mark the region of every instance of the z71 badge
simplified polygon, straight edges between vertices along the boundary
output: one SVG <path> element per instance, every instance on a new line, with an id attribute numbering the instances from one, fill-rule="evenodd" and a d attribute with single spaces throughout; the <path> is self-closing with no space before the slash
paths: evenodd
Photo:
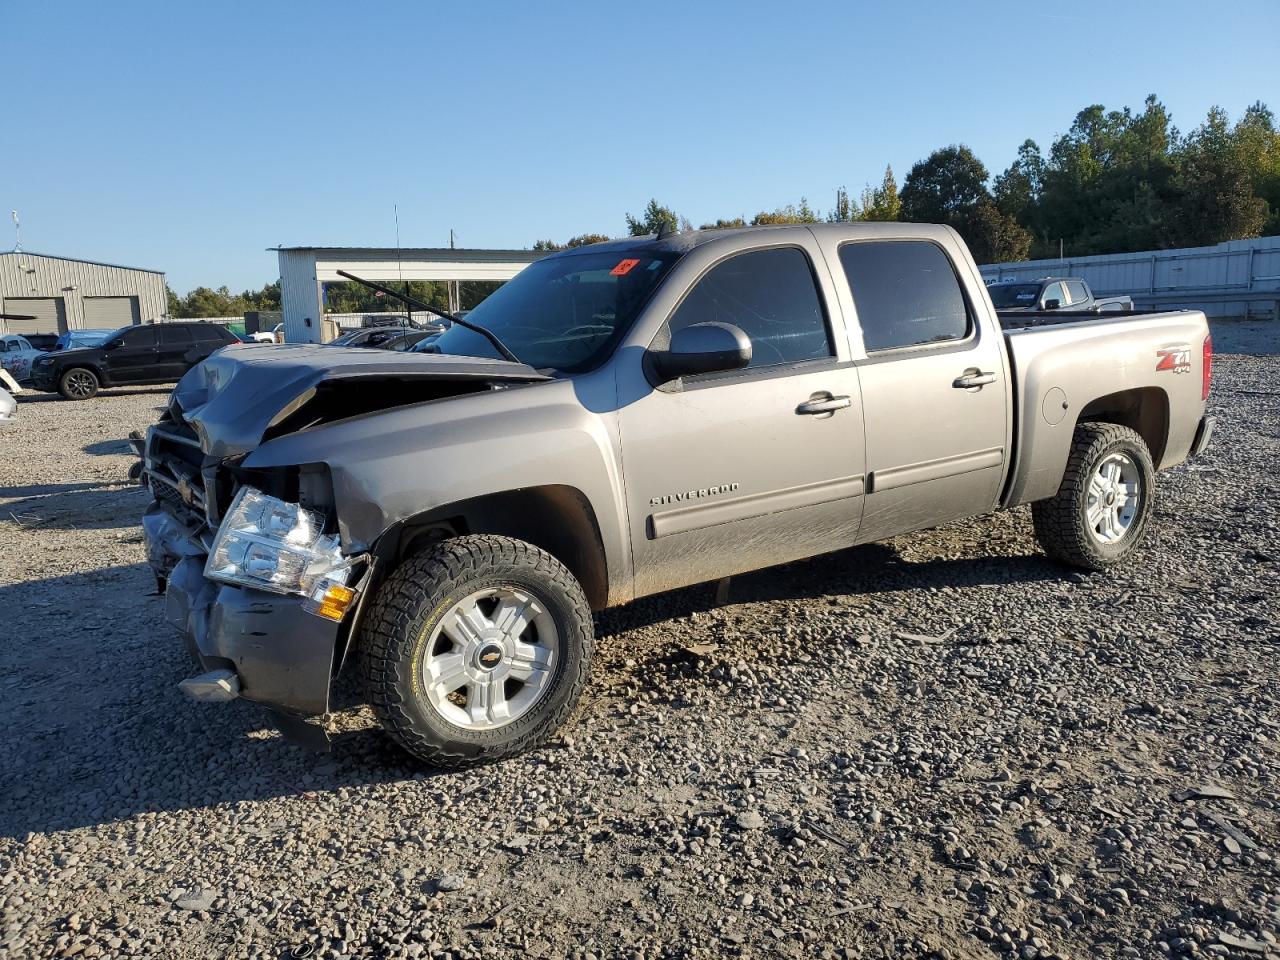
<path id="1" fill-rule="evenodd" d="M 1186 373 L 1191 371 L 1191 348 L 1189 344 L 1181 344 L 1163 348 L 1156 350 L 1157 357 L 1156 372 Z"/>

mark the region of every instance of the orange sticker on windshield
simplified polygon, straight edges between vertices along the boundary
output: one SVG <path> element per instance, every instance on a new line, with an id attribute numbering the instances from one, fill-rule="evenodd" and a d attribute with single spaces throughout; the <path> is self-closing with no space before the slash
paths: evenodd
<path id="1" fill-rule="evenodd" d="M 639 259 L 623 259 L 610 271 L 610 275 L 617 276 L 622 276 L 626 274 L 634 268 L 639 263 Z"/>

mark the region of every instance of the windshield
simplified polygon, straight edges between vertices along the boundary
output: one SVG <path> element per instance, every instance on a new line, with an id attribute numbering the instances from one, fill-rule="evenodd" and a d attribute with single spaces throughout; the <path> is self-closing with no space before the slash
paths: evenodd
<path id="1" fill-rule="evenodd" d="M 987 287 L 993 303 L 996 308 L 1021 307 L 1031 306 L 1036 302 L 1040 288 L 1038 282 L 1029 284 L 998 284 Z"/>
<path id="2" fill-rule="evenodd" d="M 520 361 L 538 369 L 552 369 L 568 373 L 587 371 L 600 364 L 626 332 L 641 307 L 680 255 L 669 251 L 615 251 L 556 256 L 533 262 L 467 314 L 466 319 L 493 332 Z M 415 346 L 414 351 L 497 358 L 501 355 L 483 335 L 455 324 L 438 336 L 429 338 Z"/>
<path id="3" fill-rule="evenodd" d="M 367 334 L 367 330 L 361 329 L 360 330 L 352 331 L 341 334 L 333 340 L 328 342 L 330 346 L 344 346 L 363 339 Z"/>

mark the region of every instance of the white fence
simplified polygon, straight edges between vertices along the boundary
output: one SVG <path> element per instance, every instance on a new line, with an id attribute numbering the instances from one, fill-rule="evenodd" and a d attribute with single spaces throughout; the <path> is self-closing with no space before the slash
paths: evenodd
<path id="1" fill-rule="evenodd" d="M 985 265 L 980 268 L 987 281 L 1036 279 L 1047 276 L 1083 276 L 1098 296 L 1129 294 L 1140 308 L 1198 308 L 1215 317 L 1246 317 L 1280 319 L 1280 236 L 1248 240 L 1229 241 L 1215 246 Z"/>

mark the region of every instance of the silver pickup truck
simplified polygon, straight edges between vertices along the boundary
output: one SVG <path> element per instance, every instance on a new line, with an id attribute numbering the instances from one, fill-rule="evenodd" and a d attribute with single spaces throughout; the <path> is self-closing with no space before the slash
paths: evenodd
<path id="1" fill-rule="evenodd" d="M 592 612 L 649 595 L 1028 503 L 1045 552 L 1078 568 L 1101 569 L 1131 554 L 1151 519 L 1156 471 L 1177 465 L 1206 446 L 1214 425 L 1205 416 L 1212 348 L 1201 312 L 1074 317 L 1047 324 L 1020 314 L 1003 329 L 975 265 L 958 235 L 948 228 L 891 223 L 770 227 L 660 235 L 581 247 L 536 261 L 434 341 L 408 354 L 306 345 L 229 346 L 186 374 L 144 442 L 141 477 L 155 497 L 143 520 L 150 561 L 166 594 L 166 616 L 186 637 L 202 673 L 181 684 L 197 700 L 249 699 L 266 705 L 293 738 L 323 745 L 332 680 L 346 663 L 360 662 L 368 699 L 387 731 L 413 754 L 437 765 L 456 766 L 503 757 L 538 744 L 564 722 L 586 683 L 593 651 Z"/>

